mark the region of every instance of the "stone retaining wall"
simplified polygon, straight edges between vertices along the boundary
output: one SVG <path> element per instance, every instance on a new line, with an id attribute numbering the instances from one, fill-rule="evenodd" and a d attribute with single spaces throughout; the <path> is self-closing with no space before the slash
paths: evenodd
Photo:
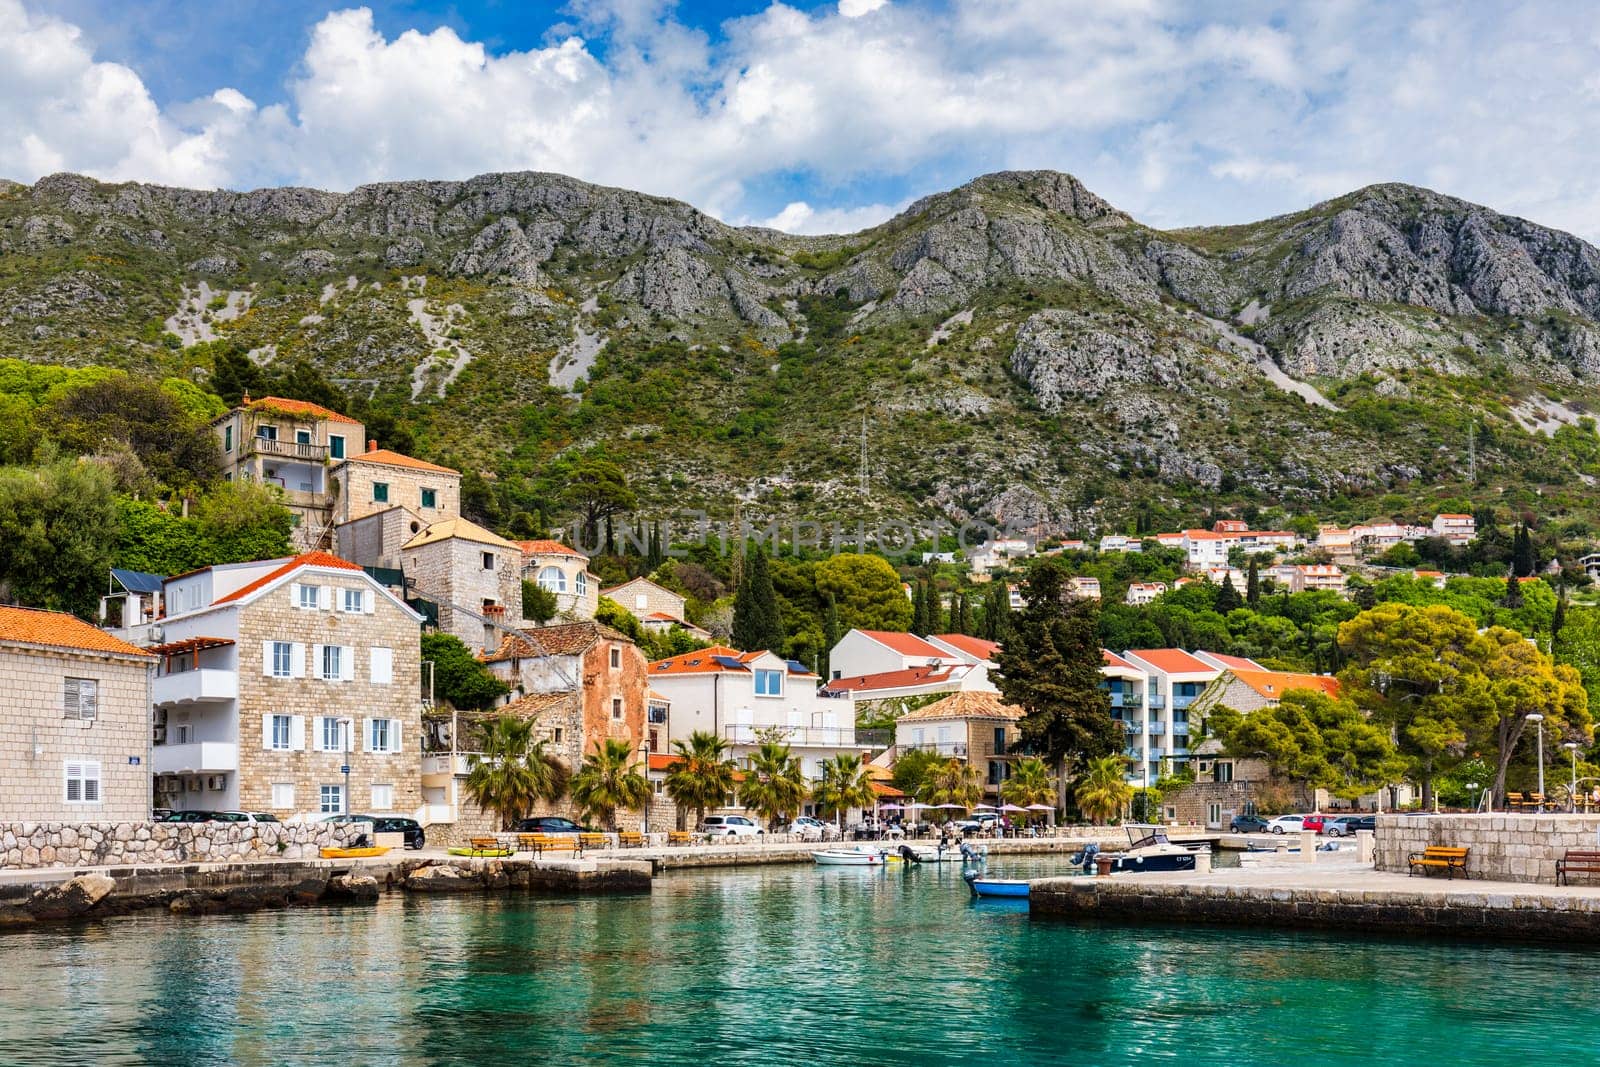
<path id="1" fill-rule="evenodd" d="M 340 847 L 373 830 L 370 823 L 334 824 L 327 823 L 285 824 L 126 822 L 83 823 L 25 822 L 0 824 L 0 870 L 119 865 L 139 865 L 272 859 L 297 860 L 318 858 L 322 847 Z"/>
<path id="2" fill-rule="evenodd" d="M 1440 815 L 1382 815 L 1377 818 L 1375 864 L 1379 871 L 1408 873 L 1408 857 L 1430 846 L 1469 847 L 1467 866 L 1469 878 L 1554 884 L 1556 860 L 1568 849 L 1600 849 L 1600 816 L 1588 815 L 1491 813 Z"/>

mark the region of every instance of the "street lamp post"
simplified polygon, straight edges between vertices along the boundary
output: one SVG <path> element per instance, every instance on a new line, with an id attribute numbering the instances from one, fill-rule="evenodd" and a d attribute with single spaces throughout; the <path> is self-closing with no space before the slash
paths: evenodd
<path id="1" fill-rule="evenodd" d="M 1576 787 L 1577 783 L 1576 766 L 1576 752 L 1579 745 L 1575 742 L 1567 742 L 1562 746 L 1568 750 L 1571 760 L 1571 779 L 1569 789 L 1569 813 L 1576 813 Z"/>
<path id="2" fill-rule="evenodd" d="M 352 749 L 354 722 L 353 718 L 343 718 L 339 720 L 344 732 L 344 758 L 342 767 L 344 783 L 341 804 L 343 811 L 340 813 L 348 815 L 351 809 L 350 779 L 351 769 L 350 760 Z"/>
<path id="3" fill-rule="evenodd" d="M 1537 729 L 1538 761 L 1538 791 L 1540 798 L 1540 811 L 1544 808 L 1545 781 L 1544 772 L 1542 734 L 1542 724 L 1544 716 L 1538 713 L 1530 713 L 1525 716 L 1526 721 L 1534 723 Z"/>

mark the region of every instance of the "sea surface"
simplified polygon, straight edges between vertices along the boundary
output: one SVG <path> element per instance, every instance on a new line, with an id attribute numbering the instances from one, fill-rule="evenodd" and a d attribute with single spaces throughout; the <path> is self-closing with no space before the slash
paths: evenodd
<path id="1" fill-rule="evenodd" d="M 1011 902 L 973 903 L 954 865 L 905 869 L 778 867 L 665 875 L 648 897 L 387 897 L 375 908 L 327 908 L 204 918 L 137 917 L 84 926 L 56 926 L 0 936 L 0 1063 L 335 1064 L 649 1063 L 654 1064 L 1142 1064 L 1177 1062 L 1308 1066 L 1407 1062 L 1466 1065 L 1600 1064 L 1595 956 L 1559 948 L 1161 926 L 1115 927 L 1034 920 Z M 991 867 L 998 876 L 1055 873 L 1059 860 L 998 860 Z"/>

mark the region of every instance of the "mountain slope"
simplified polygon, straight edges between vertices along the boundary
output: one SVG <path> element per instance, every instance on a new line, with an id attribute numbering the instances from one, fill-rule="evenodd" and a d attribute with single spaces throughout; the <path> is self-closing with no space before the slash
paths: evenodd
<path id="1" fill-rule="evenodd" d="M 1470 497 L 1557 512 L 1593 504 L 1600 452 L 1587 414 L 1600 386 L 1600 252 L 1576 238 L 1419 188 L 1377 185 L 1294 214 L 1243 226 L 1163 232 L 1143 226 L 1062 173 L 988 174 L 859 234 L 810 238 L 726 225 L 676 202 L 546 174 L 490 174 L 464 182 L 389 182 L 339 195 L 295 188 L 236 193 L 103 184 L 68 174 L 0 188 L 0 355 L 45 362 L 101 363 L 207 379 L 221 350 L 242 351 L 267 368 L 303 360 L 414 424 L 424 450 L 559 512 L 552 460 L 600 444 L 626 463 L 646 504 L 727 513 L 738 495 L 754 517 L 940 514 L 1082 529 L 1181 520 L 1218 504 L 1337 518 Z M 872 487 L 863 498 L 856 487 L 862 417 L 867 416 Z M 1467 483 L 1469 425 L 1479 482 Z"/>

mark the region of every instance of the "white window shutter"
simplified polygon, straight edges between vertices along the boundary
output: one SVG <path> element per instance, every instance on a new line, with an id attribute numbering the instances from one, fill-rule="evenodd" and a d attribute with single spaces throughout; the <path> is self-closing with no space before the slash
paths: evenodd
<path id="1" fill-rule="evenodd" d="M 390 735 L 391 751 L 399 753 L 402 747 L 402 720 L 393 718 L 390 722 Z"/>
<path id="2" fill-rule="evenodd" d="M 371 683 L 386 685 L 393 683 L 393 650 L 385 647 L 374 647 L 369 650 Z"/>
<path id="3" fill-rule="evenodd" d="M 290 716 L 290 748 L 294 751 L 301 751 L 305 749 L 305 717 L 300 715 Z"/>
<path id="4" fill-rule="evenodd" d="M 310 646 L 311 658 L 310 676 L 319 679 L 323 678 L 324 648 L 323 644 L 314 644 Z"/>
<path id="5" fill-rule="evenodd" d="M 270 677 L 273 675 L 273 655 L 274 641 L 267 640 L 262 642 L 263 652 L 263 675 Z"/>
<path id="6" fill-rule="evenodd" d="M 340 659 L 340 679 L 344 681 L 353 681 L 355 676 L 355 648 L 351 646 L 341 646 Z"/>
<path id="7" fill-rule="evenodd" d="M 335 589 L 331 586 L 322 586 L 319 600 L 322 610 L 333 610 L 335 603 Z"/>
<path id="8" fill-rule="evenodd" d="M 373 751 L 372 746 L 372 719 L 358 720 L 362 726 L 362 751 L 369 753 Z"/>
<path id="9" fill-rule="evenodd" d="M 302 643 L 293 643 L 291 649 L 291 678 L 305 678 L 305 664 L 306 646 Z"/>
<path id="10" fill-rule="evenodd" d="M 262 746 L 264 750 L 272 750 L 273 734 L 273 723 L 274 717 L 271 713 L 263 715 L 262 728 Z"/>
<path id="11" fill-rule="evenodd" d="M 363 601 L 364 613 L 369 614 L 374 614 L 376 609 L 376 603 L 378 591 L 374 589 L 368 589 L 363 592 Z"/>
<path id="12" fill-rule="evenodd" d="M 291 583 L 286 587 L 288 588 L 289 602 L 292 607 L 299 607 L 299 585 L 296 583 Z"/>

